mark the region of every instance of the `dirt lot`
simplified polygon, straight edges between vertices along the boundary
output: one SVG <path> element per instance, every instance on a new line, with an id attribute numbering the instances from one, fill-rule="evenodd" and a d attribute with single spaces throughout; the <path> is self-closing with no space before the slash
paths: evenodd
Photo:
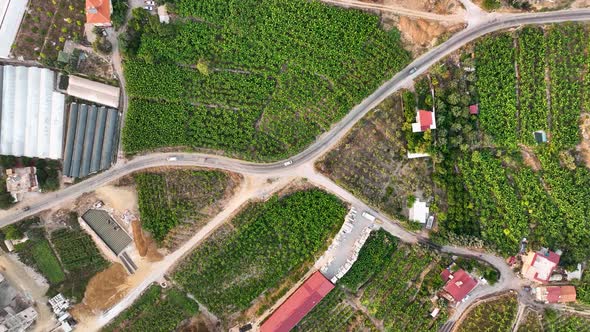
<path id="1" fill-rule="evenodd" d="M 397 23 L 397 28 L 402 32 L 402 36 L 407 45 L 409 45 L 414 54 L 419 54 L 424 50 L 435 45 L 441 36 L 463 29 L 464 25 L 462 24 L 449 25 L 423 19 L 413 19 L 402 16 Z"/>
<path id="2" fill-rule="evenodd" d="M 582 136 L 582 142 L 578 145 L 577 149 L 580 154 L 581 158 L 588 168 L 590 168 L 590 114 L 586 113 L 582 115 L 581 127 L 580 125 Z"/>
<path id="3" fill-rule="evenodd" d="M 375 1 L 375 3 L 381 3 L 385 5 L 393 5 L 415 10 L 422 11 L 430 12 L 438 14 L 453 14 L 463 7 L 461 5 L 458 0 L 384 0 L 380 1 Z"/>

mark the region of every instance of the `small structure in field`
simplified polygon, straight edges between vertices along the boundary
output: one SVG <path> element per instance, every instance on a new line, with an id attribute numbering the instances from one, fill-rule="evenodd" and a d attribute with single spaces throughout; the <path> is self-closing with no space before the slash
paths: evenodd
<path id="1" fill-rule="evenodd" d="M 535 140 L 538 144 L 546 143 L 548 141 L 547 138 L 545 131 L 541 130 L 540 131 L 536 131 L 533 133 Z"/>
<path id="2" fill-rule="evenodd" d="M 167 11 L 166 5 L 162 5 L 162 6 L 157 7 L 157 12 L 159 19 L 160 23 L 164 23 L 168 24 L 170 21 L 170 17 Z"/>
<path id="3" fill-rule="evenodd" d="M 416 118 L 416 122 L 412 124 L 412 132 L 424 132 L 430 129 L 436 129 L 435 113 L 430 111 L 422 110 L 418 110 Z"/>
<path id="4" fill-rule="evenodd" d="M 530 252 L 525 256 L 523 256 L 523 264 L 521 273 L 526 278 L 530 280 L 542 283 L 547 283 L 558 264 L 560 259 L 560 255 L 545 248 L 543 248 L 538 252 Z"/>
<path id="5" fill-rule="evenodd" d="M 469 112 L 471 115 L 475 115 L 479 114 L 479 105 L 477 104 L 473 104 L 469 106 Z"/>
<path id="6" fill-rule="evenodd" d="M 72 75 L 70 75 L 67 90 L 67 94 L 74 97 L 117 109 L 119 105 L 120 95 L 120 88 Z"/>
<path id="7" fill-rule="evenodd" d="M 39 190 L 38 182 L 35 167 L 21 167 L 23 168 L 7 169 L 6 172 L 6 177 L 7 175 L 6 184 L 7 190 L 17 202 L 21 200 L 24 193 L 29 192 L 38 192 Z"/>
<path id="8" fill-rule="evenodd" d="M 542 286 L 534 289 L 535 295 L 537 300 L 541 302 L 548 303 L 561 303 L 576 302 L 576 290 L 574 286 Z"/>
<path id="9" fill-rule="evenodd" d="M 447 268 L 440 273 L 442 278 L 446 283 L 440 295 L 445 298 L 451 302 L 460 302 L 464 300 L 467 296 L 478 284 L 477 280 L 470 275 L 464 270 L 460 269 L 454 273 L 451 273 Z"/>

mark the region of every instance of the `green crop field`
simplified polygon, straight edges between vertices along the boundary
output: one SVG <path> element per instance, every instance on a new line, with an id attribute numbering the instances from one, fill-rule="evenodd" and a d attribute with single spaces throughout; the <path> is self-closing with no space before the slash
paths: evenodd
<path id="1" fill-rule="evenodd" d="M 520 324 L 518 328 L 518 332 L 542 332 L 544 331 L 539 314 L 531 310 L 526 310 L 521 319 Z"/>
<path id="2" fill-rule="evenodd" d="M 155 239 L 169 247 L 173 247 L 181 243 L 183 239 L 192 234 L 206 223 L 210 218 L 219 212 L 219 201 L 231 192 L 237 184 L 235 177 L 225 172 L 215 171 L 172 170 L 165 172 L 152 172 L 135 174 L 134 178 L 137 185 L 140 215 L 143 227 L 152 233 Z"/>
<path id="3" fill-rule="evenodd" d="M 123 312 L 108 325 L 101 330 L 105 332 L 120 332 L 125 331 L 134 332 L 161 331 L 163 332 L 176 330 L 181 322 L 197 314 L 198 312 L 198 304 L 186 296 L 187 295 L 175 288 L 169 289 L 163 289 L 158 286 L 150 286 L 132 306 Z"/>
<path id="4" fill-rule="evenodd" d="M 123 144 L 126 152 L 130 153 L 170 146 L 223 150 L 226 154 L 253 160 L 275 160 L 298 153 L 387 79 L 391 77 L 410 61 L 409 53 L 404 50 L 397 30 L 383 31 L 379 17 L 365 12 L 329 6 L 318 1 L 296 0 L 213 0 L 209 1 L 175 0 L 168 7 L 179 17 L 167 26 L 140 9 L 135 10 L 126 35 L 120 39 L 125 58 L 125 73 L 130 101 L 129 113 L 123 133 Z"/>
<path id="5" fill-rule="evenodd" d="M 32 246 L 32 254 L 37 266 L 43 275 L 46 276 L 50 283 L 57 284 L 61 282 L 65 279 L 65 275 L 56 256 L 55 255 L 49 244 L 47 240 L 43 240 L 36 243 Z"/>
<path id="6" fill-rule="evenodd" d="M 99 271 L 107 266 L 107 261 L 101 255 L 91 237 L 80 230 L 61 229 L 51 233 L 51 241 L 57 252 L 65 269 L 71 271 L 86 269 L 92 269 Z"/>
<path id="7" fill-rule="evenodd" d="M 467 317 L 463 320 L 458 328 L 457 332 L 485 332 L 510 331 L 515 318 L 516 318 L 518 301 L 515 296 L 509 295 L 504 296 L 504 297 L 476 305 L 472 310 L 468 312 Z"/>
<path id="8" fill-rule="evenodd" d="M 346 213 L 346 208 L 336 197 L 316 189 L 296 192 L 281 198 L 274 196 L 266 202 L 250 204 L 227 225 L 216 232 L 181 263 L 173 278 L 177 282 L 220 318 L 225 320 L 232 314 L 248 308 L 262 293 L 278 286 L 294 271 L 306 262 L 310 262 L 327 247 L 327 240 L 334 235 L 342 224 Z M 306 272 L 302 271 L 296 280 Z"/>

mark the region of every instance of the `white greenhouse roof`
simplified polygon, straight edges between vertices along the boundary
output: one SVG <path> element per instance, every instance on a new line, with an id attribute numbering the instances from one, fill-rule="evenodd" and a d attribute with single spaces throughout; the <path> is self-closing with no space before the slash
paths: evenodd
<path id="1" fill-rule="evenodd" d="M 69 76 L 69 84 L 67 90 L 67 94 L 77 98 L 89 101 L 114 108 L 118 108 L 119 103 L 120 89 L 116 87 L 93 81 L 75 76 Z"/>
<path id="2" fill-rule="evenodd" d="M 27 5 L 27 0 L 0 0 L 0 58 L 8 58 L 13 43 L 15 39 Z"/>
<path id="3" fill-rule="evenodd" d="M 64 115 L 65 96 L 54 91 L 55 73 L 45 68 L 14 66 L 0 66 L 1 89 L 0 104 L 1 115 L 0 130 L 0 154 L 7 155 L 60 159 L 63 145 Z"/>

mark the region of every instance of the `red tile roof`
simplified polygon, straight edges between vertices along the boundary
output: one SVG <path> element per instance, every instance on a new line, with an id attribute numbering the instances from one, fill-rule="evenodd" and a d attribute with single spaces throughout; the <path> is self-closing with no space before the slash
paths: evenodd
<path id="1" fill-rule="evenodd" d="M 470 114 L 473 114 L 474 115 L 479 113 L 479 109 L 478 104 L 474 104 L 469 106 L 469 110 Z"/>
<path id="2" fill-rule="evenodd" d="M 560 302 L 561 303 L 572 302 L 576 301 L 576 290 L 574 286 L 548 286 L 547 289 L 547 301 L 550 303 L 556 303 Z"/>
<path id="3" fill-rule="evenodd" d="M 422 131 L 425 131 L 430 128 L 430 127 L 433 123 L 433 112 L 423 110 L 419 110 L 419 121 Z"/>
<path id="4" fill-rule="evenodd" d="M 545 283 L 549 281 L 551 275 L 560 261 L 560 255 L 557 254 L 551 251 L 548 251 L 547 254 L 537 253 L 533 256 L 530 267 L 535 268 L 534 272 L 536 271 L 532 277 L 533 280 L 543 283 Z M 543 264 L 544 260 L 548 261 L 553 264 Z M 540 275 L 538 271 L 542 272 L 543 275 Z"/>
<path id="5" fill-rule="evenodd" d="M 318 271 L 309 278 L 283 303 L 279 307 L 261 326 L 260 332 L 288 332 L 327 295 L 335 286 Z"/>
<path id="6" fill-rule="evenodd" d="M 455 301 L 458 302 L 464 299 L 469 292 L 474 289 L 478 282 L 466 272 L 464 270 L 460 269 L 453 274 L 453 278 L 449 280 L 443 289 L 452 296 Z"/>
<path id="7" fill-rule="evenodd" d="M 111 20 L 110 19 L 111 10 L 110 5 L 110 0 L 86 0 L 86 19 L 87 23 L 98 24 L 110 24 Z"/>

